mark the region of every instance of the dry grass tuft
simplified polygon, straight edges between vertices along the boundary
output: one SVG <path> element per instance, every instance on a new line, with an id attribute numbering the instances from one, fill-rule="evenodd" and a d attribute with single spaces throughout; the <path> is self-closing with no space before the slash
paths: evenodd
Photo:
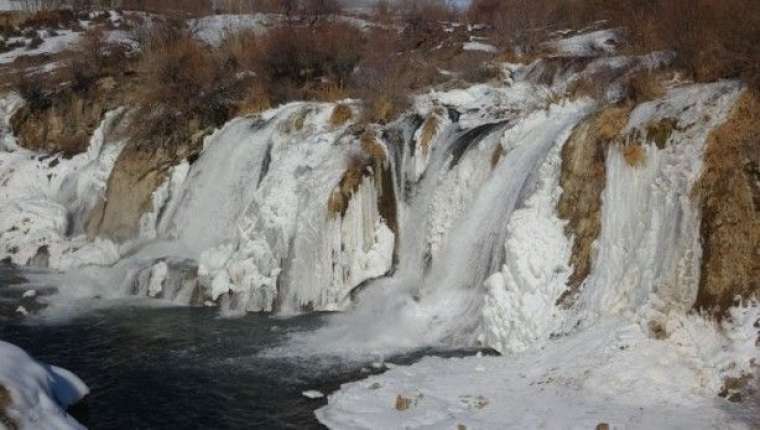
<path id="1" fill-rule="evenodd" d="M 660 98 L 665 95 L 665 89 L 658 74 L 650 71 L 645 71 L 634 74 L 628 81 L 628 97 L 634 104 L 638 104 Z"/>
<path id="2" fill-rule="evenodd" d="M 612 106 L 601 111 L 594 122 L 595 133 L 598 139 L 605 141 L 610 141 L 618 137 L 620 133 L 627 124 L 631 110 L 629 106 Z"/>
<path id="3" fill-rule="evenodd" d="M 419 149 L 425 154 L 429 152 L 433 139 L 439 130 L 439 121 L 438 116 L 439 112 L 435 111 L 427 116 L 422 128 L 422 130 L 418 144 Z"/>
<path id="4" fill-rule="evenodd" d="M 357 154 L 350 157 L 348 161 L 346 170 L 338 186 L 333 192 L 328 200 L 327 208 L 328 210 L 328 215 L 332 218 L 340 217 L 344 216 L 349 204 L 351 198 L 368 174 L 367 167 L 367 160 Z"/>
<path id="5" fill-rule="evenodd" d="M 634 143 L 630 143 L 623 146 L 623 154 L 624 158 L 629 166 L 634 167 L 640 167 L 645 163 L 646 159 L 646 151 L 642 145 Z"/>
<path id="6" fill-rule="evenodd" d="M 366 113 L 366 120 L 382 124 L 389 123 L 397 114 L 401 110 L 395 102 L 389 97 L 384 95 L 380 95 L 372 100 L 369 105 L 369 109 Z"/>
<path id="7" fill-rule="evenodd" d="M 237 108 L 237 112 L 242 115 L 251 114 L 257 114 L 273 107 L 271 97 L 267 88 L 260 84 L 252 85 L 247 92 L 245 98 L 238 103 Z"/>
<path id="8" fill-rule="evenodd" d="M 665 118 L 647 125 L 646 132 L 647 136 L 646 136 L 649 143 L 654 143 L 659 149 L 663 149 L 667 143 L 674 130 L 678 130 L 678 121 L 673 118 Z"/>
<path id="9" fill-rule="evenodd" d="M 378 141 L 374 132 L 370 131 L 365 131 L 360 138 L 360 142 L 363 152 L 369 155 L 370 159 L 376 163 L 384 164 L 387 161 L 385 147 Z"/>
<path id="10" fill-rule="evenodd" d="M 344 100 L 349 97 L 349 93 L 342 85 L 330 83 L 331 84 L 321 85 L 314 89 L 307 91 L 307 97 L 314 100 L 326 102 L 337 102 L 341 100 Z"/>
<path id="11" fill-rule="evenodd" d="M 353 114 L 352 109 L 348 105 L 340 103 L 342 104 L 337 104 L 333 110 L 330 120 L 331 126 L 335 127 L 339 127 L 345 124 L 352 118 Z"/>

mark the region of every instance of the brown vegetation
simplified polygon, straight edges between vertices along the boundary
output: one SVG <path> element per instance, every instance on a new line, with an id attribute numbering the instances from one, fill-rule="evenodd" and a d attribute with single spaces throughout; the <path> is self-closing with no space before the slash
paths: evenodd
<path id="1" fill-rule="evenodd" d="M 428 153 L 432 144 L 433 139 L 439 131 L 439 121 L 438 116 L 441 112 L 433 112 L 428 116 L 423 125 L 418 144 L 419 150 L 424 154 Z"/>
<path id="2" fill-rule="evenodd" d="M 622 149 L 624 158 L 628 165 L 632 167 L 638 167 L 643 165 L 646 160 L 646 150 L 641 144 L 634 142 L 628 142 Z"/>
<path id="3" fill-rule="evenodd" d="M 601 232 L 601 197 L 606 184 L 606 156 L 609 145 L 616 140 L 627 123 L 631 108 L 627 106 L 612 106 L 603 110 L 585 121 L 575 129 L 562 151 L 562 170 L 560 182 L 563 191 L 559 202 L 558 209 L 560 217 L 568 221 L 565 231 L 566 235 L 574 238 L 572 255 L 570 262 L 573 268 L 573 272 L 568 280 L 567 289 L 557 301 L 558 305 L 568 307 L 572 305 L 583 282 L 591 271 L 593 244 Z"/>
<path id="4" fill-rule="evenodd" d="M 702 209 L 701 231 L 703 252 L 700 285 L 695 307 L 721 315 L 734 303 L 735 297 L 746 299 L 760 294 L 760 185 L 760 103 L 757 95 L 745 93 L 727 121 L 710 135 L 706 150 L 702 175 L 695 189 L 694 194 Z"/>
<path id="5" fill-rule="evenodd" d="M 351 119 L 353 115 L 353 113 L 349 105 L 341 104 L 337 104 L 333 110 L 330 120 L 330 124 L 334 127 L 338 127 L 343 125 Z"/>
<path id="6" fill-rule="evenodd" d="M 632 0 L 618 1 L 594 0 L 574 0 L 558 2 L 547 0 L 473 0 L 468 15 L 471 21 L 490 24 L 503 45 L 515 51 L 526 52 L 535 51 L 552 30 L 565 29 L 578 29 L 594 25 L 600 20 L 606 20 L 611 27 L 621 27 L 627 32 L 631 51 L 647 53 L 657 50 L 674 50 L 677 54 L 675 66 L 698 81 L 711 81 L 722 78 L 740 77 L 756 89 L 760 89 L 760 31 L 760 2 L 753 0 Z"/>
<path id="7" fill-rule="evenodd" d="M 634 74 L 627 79 L 628 99 L 635 104 L 639 104 L 645 102 L 657 99 L 665 95 L 665 90 L 660 77 L 657 73 L 650 71 L 643 71 Z"/>
<path id="8" fill-rule="evenodd" d="M 8 428 L 10 430 L 14 430 L 18 428 L 15 422 L 11 418 L 7 416 L 6 412 L 7 408 L 11 405 L 12 400 L 9 392 L 4 386 L 0 385 L 0 426 L 4 426 L 4 428 Z"/>
<path id="9" fill-rule="evenodd" d="M 348 159 L 347 167 L 339 184 L 330 197 L 327 204 L 328 214 L 332 217 L 343 217 L 347 211 L 350 200 L 361 184 L 365 177 L 369 176 L 368 163 L 368 159 L 358 154 L 354 154 Z"/>

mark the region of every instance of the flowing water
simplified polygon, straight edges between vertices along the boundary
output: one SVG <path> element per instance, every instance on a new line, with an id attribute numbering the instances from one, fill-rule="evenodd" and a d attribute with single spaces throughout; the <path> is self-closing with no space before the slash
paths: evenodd
<path id="1" fill-rule="evenodd" d="M 323 324 L 325 314 L 312 314 L 284 319 L 253 313 L 239 319 L 222 319 L 215 308 L 124 306 L 92 311 L 64 322 L 48 323 L 10 319 L 0 323 L 0 338 L 23 348 L 40 361 L 56 364 L 74 372 L 90 386 L 91 395 L 69 412 L 81 423 L 91 429 L 112 429 L 116 428 L 151 429 L 235 428 L 300 429 L 323 428 L 314 417 L 314 410 L 326 404 L 326 399 L 311 400 L 301 394 L 307 390 L 318 390 L 328 394 L 344 383 L 379 372 L 370 362 L 344 361 L 332 358 L 290 355 L 281 352 L 275 356 L 261 354 L 286 341 L 290 333 L 311 331 Z M 0 304 L 0 309 L 7 318 L 22 291 L 12 285 L 22 281 L 21 274 L 5 266 L 0 266 Z M 390 358 L 395 363 L 410 363 L 425 354 L 461 355 L 466 353 L 427 350 Z"/>

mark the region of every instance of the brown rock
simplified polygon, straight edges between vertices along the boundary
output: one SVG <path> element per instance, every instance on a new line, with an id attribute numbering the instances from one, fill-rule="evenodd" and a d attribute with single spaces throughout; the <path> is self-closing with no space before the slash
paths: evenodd
<path id="1" fill-rule="evenodd" d="M 627 122 L 631 107 L 612 106 L 605 109 L 585 121 L 576 128 L 562 151 L 562 171 L 560 181 L 563 192 L 558 207 L 560 218 L 568 220 L 565 232 L 568 236 L 574 237 L 573 250 L 570 262 L 574 270 L 568 281 L 568 287 L 558 300 L 558 304 L 567 307 L 572 305 L 582 283 L 590 273 L 592 257 L 592 245 L 601 232 L 601 196 L 606 184 L 606 155 L 609 145 L 616 139 Z"/>
<path id="2" fill-rule="evenodd" d="M 185 157 L 187 150 L 183 148 L 158 148 L 130 145 L 119 155 L 107 184 L 107 190 L 105 196 L 90 213 L 85 227 L 89 238 L 101 236 L 117 241 L 124 241 L 135 236 L 138 232 L 140 217 L 152 209 L 152 194 L 167 178 L 169 169 Z"/>
<path id="3" fill-rule="evenodd" d="M 63 90 L 49 97 L 50 102 L 48 106 L 42 107 L 34 107 L 27 105 L 18 110 L 11 120 L 11 126 L 20 145 L 31 150 L 49 153 L 63 153 L 67 158 L 87 150 L 92 133 L 100 124 L 106 112 L 118 107 L 118 97 L 108 90 L 94 92 L 82 95 L 69 90 Z"/>

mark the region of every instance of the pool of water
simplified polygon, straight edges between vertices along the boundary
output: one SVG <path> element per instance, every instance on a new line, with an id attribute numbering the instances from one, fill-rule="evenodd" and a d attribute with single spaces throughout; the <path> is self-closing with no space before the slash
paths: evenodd
<path id="1" fill-rule="evenodd" d="M 337 389 L 342 383 L 362 378 L 379 371 L 364 363 L 325 360 L 313 357 L 284 356 L 274 357 L 262 353 L 284 343 L 291 332 L 312 330 L 322 325 L 325 317 L 315 314 L 285 319 L 253 314 L 240 319 L 222 319 L 214 308 L 165 308 L 123 306 L 99 310 L 59 323 L 31 323 L 24 319 L 7 317 L 0 320 L 0 339 L 16 344 L 38 359 L 73 371 L 89 385 L 92 393 L 69 413 L 90 429 L 235 429 L 252 428 L 275 429 L 310 429 L 323 428 L 315 419 L 314 410 L 325 404 L 326 399 L 312 400 L 301 395 L 304 390 L 318 390 L 327 394 Z M 6 268 L 0 270 L 0 298 L 11 304 L 22 293 L 17 288 L 9 285 L 18 282 L 18 274 Z M 396 363 L 411 363 L 426 354 L 462 355 L 468 352 L 422 351 L 391 359 Z M 7 311 L 16 305 L 6 304 Z"/>

